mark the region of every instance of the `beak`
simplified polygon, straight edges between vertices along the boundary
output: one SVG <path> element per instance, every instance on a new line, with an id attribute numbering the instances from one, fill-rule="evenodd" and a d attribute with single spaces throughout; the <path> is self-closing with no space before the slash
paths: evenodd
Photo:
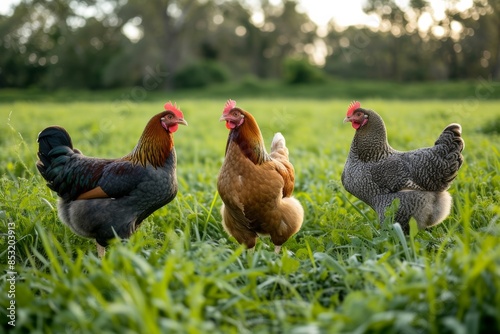
<path id="1" fill-rule="evenodd" d="M 351 121 L 350 117 L 346 117 L 345 119 L 344 117 L 343 123 L 351 122 Z"/>
<path id="2" fill-rule="evenodd" d="M 219 122 L 226 121 L 225 115 L 222 115 L 219 120 Z"/>
<path id="3" fill-rule="evenodd" d="M 188 124 L 186 120 L 182 118 L 181 118 L 177 120 L 177 124 L 182 124 L 186 126 L 188 126 Z"/>

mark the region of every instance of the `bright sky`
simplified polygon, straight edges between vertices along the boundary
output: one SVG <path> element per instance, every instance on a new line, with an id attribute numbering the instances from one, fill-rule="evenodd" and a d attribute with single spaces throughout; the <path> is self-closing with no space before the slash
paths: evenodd
<path id="1" fill-rule="evenodd" d="M 9 14 L 11 10 L 11 6 L 14 4 L 16 4 L 20 1 L 18 0 L 2 0 L 0 3 L 0 14 L 4 15 Z"/>
<path id="2" fill-rule="evenodd" d="M 330 19 L 334 18 L 337 24 L 344 26 L 366 23 L 367 17 L 362 10 L 362 5 L 366 0 L 335 1 L 323 0 L 299 0 L 300 5 L 303 10 L 308 13 L 311 19 L 320 25 L 325 25 Z M 20 0 L 0 0 L 0 14 L 6 15 L 10 13 L 13 5 L 19 3 Z M 279 3 L 281 0 L 275 0 L 274 2 Z"/>
<path id="3" fill-rule="evenodd" d="M 367 0 L 351 0 L 347 1 L 337 0 L 298 0 L 301 6 L 309 15 L 311 19 L 319 25 L 323 25 L 333 18 L 338 25 L 345 26 L 361 24 L 372 25 L 377 25 L 376 21 L 365 14 L 362 9 L 363 5 Z M 437 15 L 443 12 L 446 5 L 450 0 L 430 0 L 429 2 L 435 10 Z M 0 14 L 5 14 L 9 13 L 12 4 L 16 4 L 20 0 L 0 0 Z M 472 0 L 459 0 L 459 6 L 464 9 L 468 7 L 472 4 Z M 399 5 L 404 6 L 408 4 L 409 0 L 395 0 Z"/>
<path id="4" fill-rule="evenodd" d="M 367 0 L 352 0 L 348 1 L 334 0 L 298 0 L 304 11 L 308 13 L 309 17 L 319 25 L 324 25 L 333 18 L 337 25 L 343 26 L 356 25 L 378 26 L 378 22 L 375 17 L 371 17 L 363 12 L 363 7 Z M 452 1 L 449 0 L 429 0 L 428 2 L 432 6 L 437 19 L 443 15 L 447 5 Z M 464 10 L 472 6 L 473 0 L 458 0 L 457 6 L 460 10 Z M 403 9 L 408 5 L 409 0 L 396 0 L 396 3 Z"/>
<path id="5" fill-rule="evenodd" d="M 319 25 L 325 25 L 333 18 L 338 25 L 345 26 L 361 24 L 366 24 L 370 18 L 363 12 L 362 8 L 366 0 L 353 0 L 347 1 L 337 0 L 339 1 L 331 0 L 300 0 L 299 2 L 304 11 L 308 13 L 309 17 Z"/>

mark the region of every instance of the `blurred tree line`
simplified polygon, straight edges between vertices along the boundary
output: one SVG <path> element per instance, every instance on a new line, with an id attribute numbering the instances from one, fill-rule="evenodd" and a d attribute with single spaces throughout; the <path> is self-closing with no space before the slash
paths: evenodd
<path id="1" fill-rule="evenodd" d="M 339 78 L 408 81 L 475 79 L 479 78 L 500 79 L 500 0 L 474 0 L 472 7 L 464 10 L 459 8 L 456 0 L 448 0 L 445 15 L 436 15 L 427 0 L 410 0 L 407 7 L 399 7 L 396 0 L 366 0 L 364 10 L 377 24 L 345 28 L 337 26 L 332 20 L 327 27 L 318 27 L 300 8 L 295 0 L 285 0 L 278 4 L 269 0 L 252 1 L 241 0 L 21 0 L 8 15 L 0 16 L 0 87 L 81 88 L 94 89 L 139 86 L 149 90 L 165 87 L 201 87 L 211 83 L 235 80 L 282 79 L 289 83 L 318 82 L 329 76 Z"/>

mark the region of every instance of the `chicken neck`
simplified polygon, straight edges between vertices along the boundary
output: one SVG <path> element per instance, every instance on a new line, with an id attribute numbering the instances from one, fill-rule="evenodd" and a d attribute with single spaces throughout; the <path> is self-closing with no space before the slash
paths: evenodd
<path id="1" fill-rule="evenodd" d="M 226 150 L 227 155 L 227 150 L 231 141 L 235 142 L 239 147 L 242 153 L 255 164 L 260 164 L 270 159 L 265 149 L 263 137 L 255 120 L 249 113 L 245 113 L 245 122 L 240 126 L 231 130 L 228 139 Z"/>
<path id="2" fill-rule="evenodd" d="M 129 160 L 135 163 L 138 163 L 144 166 L 151 164 L 154 168 L 162 167 L 171 154 L 174 145 L 172 133 L 165 130 L 160 124 L 160 117 L 158 114 L 157 117 L 153 117 L 146 126 L 137 144 L 131 153 L 123 158 L 125 160 Z"/>
<path id="3" fill-rule="evenodd" d="M 387 135 L 385 125 L 381 117 L 376 113 L 371 110 L 367 110 L 366 113 L 369 117 L 367 123 L 356 131 L 353 141 L 351 145 L 350 154 L 357 156 L 361 161 L 368 162 L 378 161 L 390 155 L 393 150 L 387 140 Z"/>

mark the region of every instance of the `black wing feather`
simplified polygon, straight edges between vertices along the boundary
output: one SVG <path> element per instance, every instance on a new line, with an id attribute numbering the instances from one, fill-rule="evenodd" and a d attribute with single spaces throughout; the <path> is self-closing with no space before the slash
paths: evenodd
<path id="1" fill-rule="evenodd" d="M 128 195 L 142 180 L 142 176 L 146 171 L 143 166 L 124 159 L 103 159 L 84 156 L 78 150 L 74 149 L 69 135 L 66 130 L 60 127 L 54 126 L 46 129 L 41 132 L 38 139 L 39 145 L 37 168 L 45 179 L 49 188 L 55 191 L 64 200 L 75 200 L 82 194 L 99 186 L 110 197 L 116 198 Z"/>

